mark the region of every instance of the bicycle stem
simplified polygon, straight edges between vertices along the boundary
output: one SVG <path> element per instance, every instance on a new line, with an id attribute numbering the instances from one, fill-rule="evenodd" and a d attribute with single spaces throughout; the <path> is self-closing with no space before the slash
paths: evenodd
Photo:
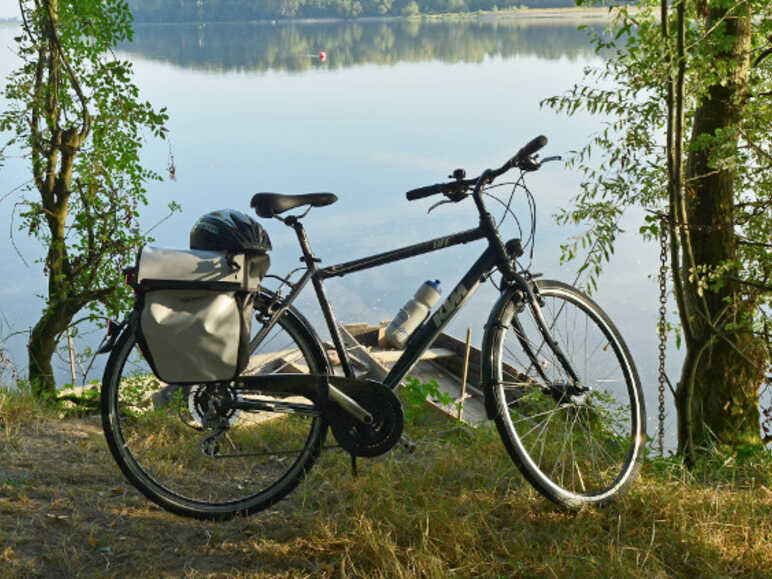
<path id="1" fill-rule="evenodd" d="M 508 253 L 493 218 L 487 210 L 482 195 L 482 190 L 485 185 L 491 182 L 494 178 L 507 170 L 507 163 L 503 167 L 497 170 L 487 169 L 480 175 L 475 184 L 472 195 L 479 214 L 480 228 L 484 233 L 494 251 L 497 258 L 500 271 L 507 281 L 517 279 L 516 271 L 513 266 L 513 262 Z"/>

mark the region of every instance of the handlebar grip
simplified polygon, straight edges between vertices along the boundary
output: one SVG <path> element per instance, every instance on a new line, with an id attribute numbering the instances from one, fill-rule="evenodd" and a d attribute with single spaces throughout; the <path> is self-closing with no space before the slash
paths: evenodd
<path id="1" fill-rule="evenodd" d="M 522 159 L 530 156 L 542 148 L 547 144 L 548 140 L 544 135 L 540 135 L 532 140 L 523 147 L 518 152 L 515 157 L 515 159 Z"/>
<path id="2" fill-rule="evenodd" d="M 430 196 L 435 194 L 442 193 L 446 190 L 446 184 L 441 183 L 417 188 L 411 190 L 406 193 L 406 197 L 408 201 L 416 200 L 422 198 Z"/>

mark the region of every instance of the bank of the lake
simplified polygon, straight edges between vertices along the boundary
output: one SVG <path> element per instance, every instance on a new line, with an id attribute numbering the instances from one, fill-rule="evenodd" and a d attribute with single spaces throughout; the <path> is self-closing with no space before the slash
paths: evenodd
<path id="1" fill-rule="evenodd" d="M 517 472 L 493 429 L 469 431 L 419 419 L 406 426 L 419 447 L 411 456 L 396 450 L 380 458 L 359 460 L 359 477 L 352 477 L 347 454 L 328 449 L 306 479 L 289 497 L 256 516 L 220 523 L 188 520 L 157 509 L 128 484 L 108 452 L 97 416 L 63 419 L 35 407 L 23 395 L 0 392 L 0 574 L 6 579 L 26 577 L 161 577 L 506 577 L 727 577 L 766 578 L 772 565 L 772 495 L 769 466 L 757 460 L 726 455 L 692 475 L 672 462 L 648 461 L 627 496 L 610 508 L 563 512 L 537 494 Z"/>

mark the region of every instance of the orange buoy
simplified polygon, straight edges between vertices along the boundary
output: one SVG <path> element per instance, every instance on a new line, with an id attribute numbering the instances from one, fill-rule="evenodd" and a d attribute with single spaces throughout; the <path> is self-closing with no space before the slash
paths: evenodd
<path id="1" fill-rule="evenodd" d="M 320 62 L 324 62 L 326 60 L 327 56 L 325 51 L 320 51 L 318 55 L 319 60 Z"/>

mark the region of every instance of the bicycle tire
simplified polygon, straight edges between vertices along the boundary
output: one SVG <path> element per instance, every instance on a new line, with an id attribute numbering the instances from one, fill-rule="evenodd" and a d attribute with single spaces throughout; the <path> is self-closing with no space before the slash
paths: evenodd
<path id="1" fill-rule="evenodd" d="M 513 289 L 504 294 L 491 314 L 483 344 L 483 375 L 488 386 L 486 391 L 498 431 L 509 454 L 529 483 L 547 498 L 564 507 L 577 508 L 587 504 L 602 505 L 614 500 L 629 489 L 642 464 L 645 439 L 645 406 L 639 378 L 630 353 L 620 334 L 606 313 L 592 300 L 571 286 L 555 281 L 539 280 L 536 285 L 542 312 L 554 339 L 589 392 L 582 394 L 565 390 L 571 381 L 553 349 L 537 329 L 533 308 L 523 305 Z"/>
<path id="2" fill-rule="evenodd" d="M 318 458 L 326 435 L 327 423 L 321 416 L 308 417 L 272 412 L 240 411 L 239 417 L 228 415 L 233 421 L 217 445 L 223 447 L 218 455 L 237 455 L 223 458 L 213 458 L 202 451 L 202 440 L 207 433 L 196 410 L 206 407 L 206 396 L 233 386 L 211 385 L 172 388 L 168 403 L 158 404 L 157 397 L 170 388 L 163 388 L 141 355 L 135 332 L 131 328 L 122 334 L 112 351 L 104 372 L 101 402 L 103 428 L 111 453 L 127 479 L 150 500 L 173 513 L 194 518 L 223 520 L 263 510 L 284 497 L 296 487 Z M 292 309 L 288 309 L 252 356 L 247 372 L 273 372 L 302 370 L 317 374 L 329 373 L 329 365 L 318 339 L 306 321 Z M 263 314 L 271 295 L 263 292 L 256 302 L 256 314 Z M 311 400 L 290 400 L 314 408 Z"/>

